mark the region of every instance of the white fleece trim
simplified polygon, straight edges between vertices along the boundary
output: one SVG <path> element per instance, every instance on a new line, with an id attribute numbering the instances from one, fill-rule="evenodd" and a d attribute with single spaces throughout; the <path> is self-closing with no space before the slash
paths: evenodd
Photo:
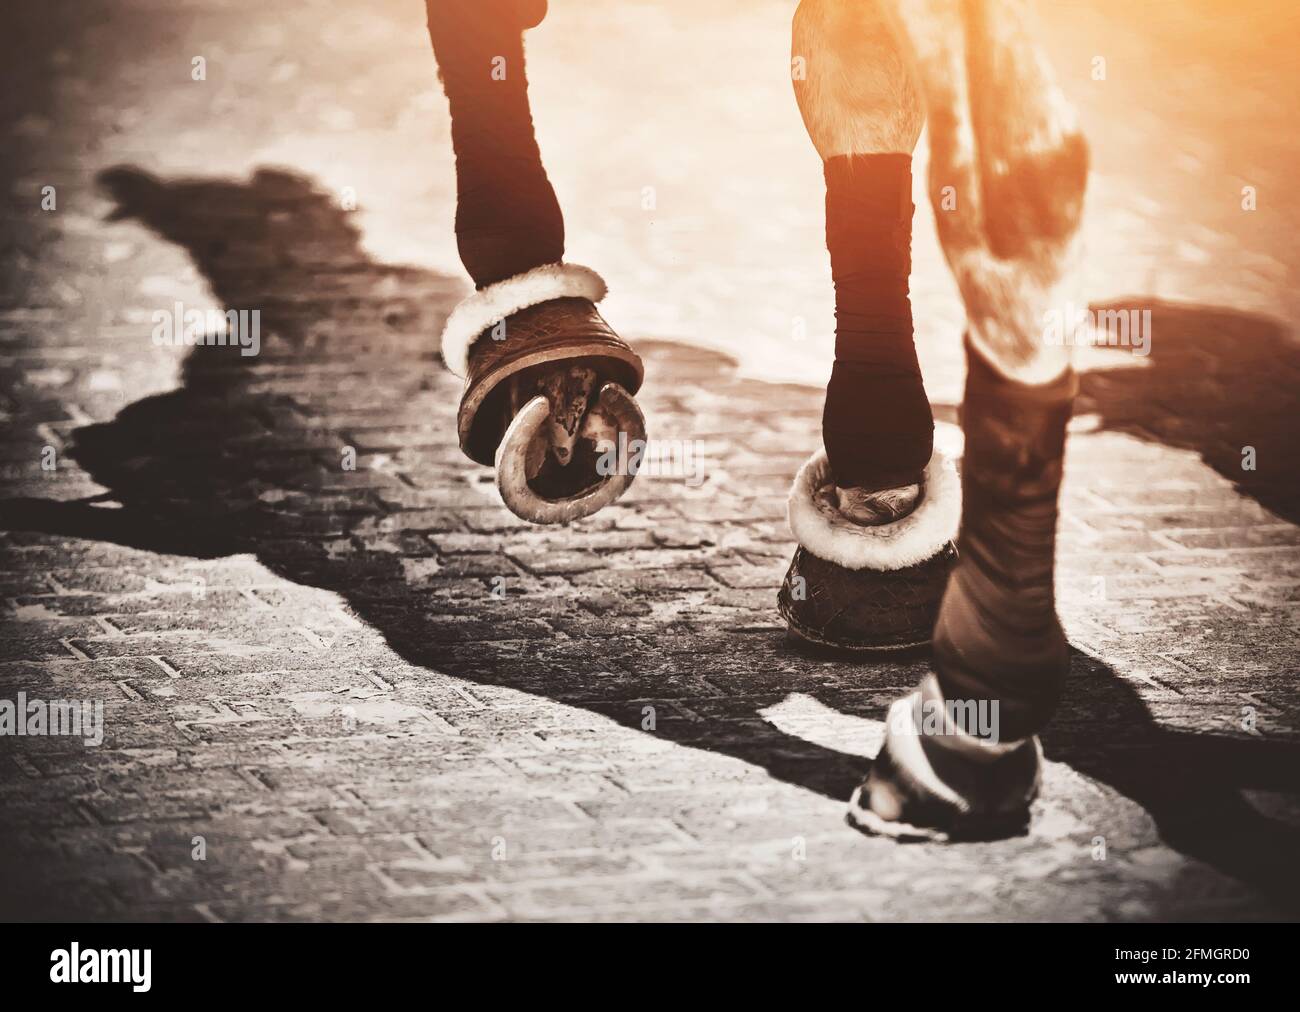
<path id="1" fill-rule="evenodd" d="M 788 503 L 789 526 L 799 543 L 815 556 L 851 569 L 891 570 L 909 567 L 935 556 L 957 533 L 961 510 L 961 485 L 952 461 L 936 447 L 924 473 L 920 503 L 912 513 L 893 523 L 873 527 L 856 524 L 815 496 L 817 491 L 831 482 L 828 460 L 824 450 L 819 450 L 801 468 L 794 481 Z"/>
<path id="2" fill-rule="evenodd" d="M 467 375 L 469 349 L 482 332 L 514 312 L 557 298 L 582 297 L 598 303 L 608 291 L 604 280 L 592 269 L 576 264 L 560 262 L 541 266 L 488 286 L 469 295 L 454 308 L 445 323 L 441 340 L 443 360 L 450 371 L 463 378 Z"/>

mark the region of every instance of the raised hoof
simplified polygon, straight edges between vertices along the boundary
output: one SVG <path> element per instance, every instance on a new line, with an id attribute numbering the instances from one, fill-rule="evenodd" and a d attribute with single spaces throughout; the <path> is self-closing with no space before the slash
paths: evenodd
<path id="1" fill-rule="evenodd" d="M 588 267 L 559 262 L 541 266 L 475 291 L 455 307 L 443 325 L 442 358 L 450 371 L 466 380 L 456 420 L 461 449 L 471 460 L 497 468 L 497 484 L 505 505 L 522 518 L 537 523 L 564 523 L 590 514 L 623 494 L 635 474 L 620 468 L 602 468 L 604 444 L 626 445 L 645 436 L 644 420 L 633 398 L 645 375 L 640 357 L 606 324 L 594 305 L 607 293 L 604 281 Z M 599 391 L 594 403 L 588 402 L 592 390 Z"/>
<path id="2" fill-rule="evenodd" d="M 458 411 L 458 432 L 461 449 L 474 461 L 490 465 L 512 420 L 509 378 L 530 379 L 542 375 L 547 367 L 562 363 L 584 366 L 595 372 L 597 389 L 607 383 L 615 383 L 630 395 L 637 393 L 644 375 L 640 358 L 606 323 L 589 298 L 563 297 L 523 308 L 505 317 L 498 327 L 490 327 L 474 341 L 468 355 L 466 385 Z"/>
<path id="3" fill-rule="evenodd" d="M 580 450 L 566 468 L 539 468 L 538 462 L 547 453 L 544 428 L 552 411 L 547 396 L 535 396 L 515 415 L 498 446 L 495 460 L 498 489 L 505 504 L 519 518 L 538 524 L 564 524 L 592 514 L 619 498 L 628 488 L 636 474 L 621 466 L 603 475 L 597 465 L 609 442 L 617 440 L 617 434 L 625 433 L 629 444 L 646 438 L 644 419 L 633 397 L 617 383 L 605 383 L 588 412 L 577 442 Z"/>
<path id="4" fill-rule="evenodd" d="M 796 549 L 778 597 L 778 610 L 796 636 L 822 648 L 859 653 L 917 649 L 929 644 L 948 576 L 958 556 L 951 541 L 929 559 L 905 568 L 889 570 L 851 569 L 820 558 L 800 546 Z"/>

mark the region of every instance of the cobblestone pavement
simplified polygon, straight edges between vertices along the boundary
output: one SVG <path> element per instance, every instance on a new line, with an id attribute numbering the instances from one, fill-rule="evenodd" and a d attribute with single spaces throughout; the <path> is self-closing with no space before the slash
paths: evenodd
<path id="1" fill-rule="evenodd" d="M 918 681 L 924 659 L 861 664 L 807 654 L 786 641 L 773 604 L 792 545 L 782 514 L 790 476 L 819 440 L 820 390 L 751 379 L 721 352 L 654 339 L 670 329 L 633 299 L 609 314 L 647 359 L 643 406 L 653 435 L 704 442 L 703 482 L 642 476 L 622 502 L 567 530 L 518 524 L 496 501 L 490 472 L 463 459 L 453 437 L 458 383 L 440 367 L 432 337 L 464 285 L 452 268 L 392 255 L 394 214 L 404 207 L 411 234 L 447 246 L 446 153 L 428 181 L 411 165 L 447 141 L 416 9 L 388 2 L 369 20 L 345 4 L 303 5 L 267 26 L 250 4 L 130 4 L 54 4 L 16 16 L 0 108 L 7 130 L 3 288 L 0 292 L 4 499 L 0 507 L 0 698 L 103 700 L 106 738 L 98 748 L 67 737 L 0 737 L 0 911 L 8 916 L 155 919 L 1227 919 L 1293 916 L 1300 907 L 1300 708 L 1296 691 L 1300 494 L 1292 430 L 1300 364 L 1272 258 L 1257 252 L 1259 297 L 1115 301 L 1154 312 L 1152 353 L 1140 369 L 1120 350 L 1095 353 L 1070 442 L 1057 579 L 1074 661 L 1062 710 L 1045 735 L 1046 783 L 1029 836 L 999 843 L 909 847 L 861 836 L 842 824 L 843 801 L 879 745 L 886 704 Z M 151 314 L 174 305 L 262 308 L 262 352 L 155 347 Z M 945 438 L 957 444 L 953 334 L 924 350 Z M 348 213 L 325 163 L 333 150 L 353 167 L 365 161 L 376 208 Z M 945 297 L 919 286 L 918 311 L 934 328 Z M 191 54 L 209 55 L 210 90 L 189 80 Z M 1249 248 L 1264 251 L 1282 230 L 1273 218 Z M 662 5 L 631 5 L 627 19 L 654 22 Z M 39 209 L 44 185 L 56 187 L 57 210 Z M 1211 272 L 1197 255 L 1182 255 L 1180 269 Z M 614 218 L 608 250 L 631 239 Z M 1242 470 L 1242 447 L 1256 447 L 1257 469 Z M 401 201 L 383 195 L 386 167 Z"/>

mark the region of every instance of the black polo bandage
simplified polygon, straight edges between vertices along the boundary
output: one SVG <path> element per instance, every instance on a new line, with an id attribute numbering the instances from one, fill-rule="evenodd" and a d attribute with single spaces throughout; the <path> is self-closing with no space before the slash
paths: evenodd
<path id="1" fill-rule="evenodd" d="M 825 161 L 827 241 L 836 296 L 836 356 L 823 413 L 823 437 L 834 480 L 839 486 L 883 489 L 918 482 L 933 450 L 933 419 L 915 351 L 909 288 L 912 205 L 911 192 L 911 156 L 900 154 L 840 155 Z"/>
<path id="2" fill-rule="evenodd" d="M 430 33 L 451 115 L 457 177 L 456 234 L 461 260 L 479 288 L 564 258 L 563 216 L 542 164 L 528 104 L 522 31 L 540 21 L 546 5 L 536 0 L 427 0 Z"/>

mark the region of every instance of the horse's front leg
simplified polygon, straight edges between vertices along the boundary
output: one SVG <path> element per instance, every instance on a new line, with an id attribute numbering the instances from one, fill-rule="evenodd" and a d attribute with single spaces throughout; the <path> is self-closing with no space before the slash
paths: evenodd
<path id="1" fill-rule="evenodd" d="M 446 366 L 467 381 L 457 418 L 461 448 L 475 461 L 497 467 L 498 485 L 505 503 L 520 516 L 539 523 L 564 522 L 595 511 L 624 491 L 632 475 L 597 473 L 598 447 L 622 431 L 632 440 L 644 437 L 644 423 L 633 399 L 644 375 L 639 357 L 611 330 L 594 306 L 605 294 L 605 282 L 591 269 L 564 262 L 564 224 L 558 201 L 543 166 L 529 105 L 522 31 L 539 25 L 546 12 L 546 0 L 427 0 L 430 35 L 449 106 L 457 179 L 456 239 L 461 258 L 477 289 L 449 315 L 441 342 Z"/>

